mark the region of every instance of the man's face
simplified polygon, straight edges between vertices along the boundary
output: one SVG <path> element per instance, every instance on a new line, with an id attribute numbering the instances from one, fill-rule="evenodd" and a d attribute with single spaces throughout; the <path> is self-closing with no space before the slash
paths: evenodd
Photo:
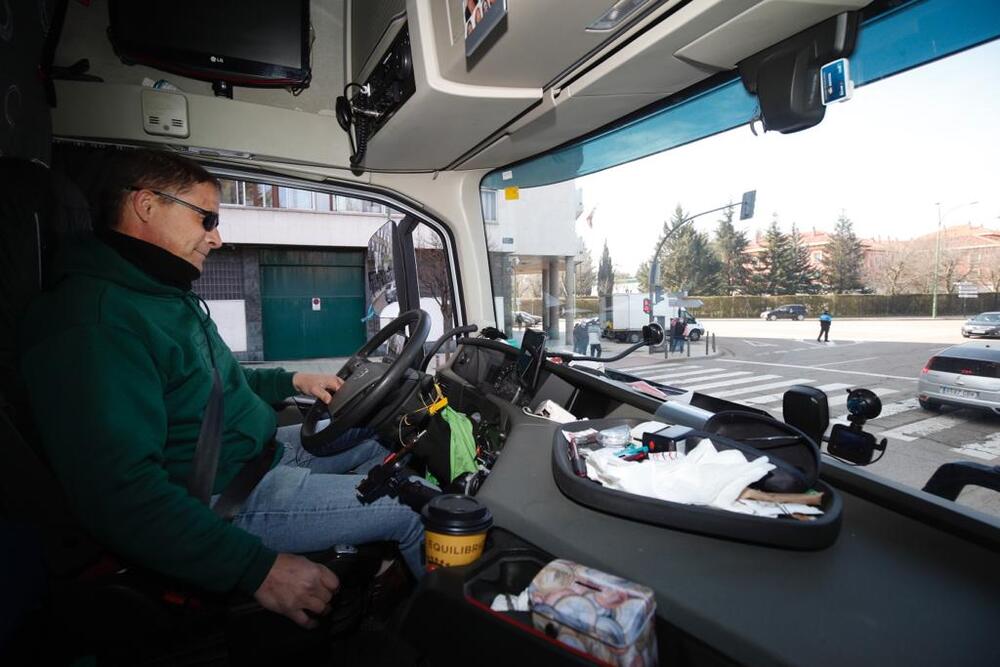
<path id="1" fill-rule="evenodd" d="M 211 231 L 205 231 L 202 220 L 203 216 L 194 210 L 163 197 L 156 197 L 155 213 L 150 218 L 149 236 L 146 240 L 159 246 L 202 270 L 205 259 L 211 250 L 220 247 L 223 241 L 217 227 Z M 212 183 L 199 183 L 182 192 L 164 190 L 165 194 L 171 195 L 208 211 L 219 212 L 219 192 Z"/>

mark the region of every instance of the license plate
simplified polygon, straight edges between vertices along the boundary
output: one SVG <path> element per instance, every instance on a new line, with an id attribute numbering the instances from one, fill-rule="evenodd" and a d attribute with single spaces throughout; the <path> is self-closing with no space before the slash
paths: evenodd
<path id="1" fill-rule="evenodd" d="M 978 396 L 978 392 L 956 389 L 948 387 L 942 387 L 941 392 L 942 394 L 965 398 L 975 398 Z"/>

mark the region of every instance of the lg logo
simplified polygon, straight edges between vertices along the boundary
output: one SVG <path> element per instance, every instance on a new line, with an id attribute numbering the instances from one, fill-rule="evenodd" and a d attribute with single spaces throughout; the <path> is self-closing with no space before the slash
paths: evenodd
<path id="1" fill-rule="evenodd" d="M 215 56 L 210 56 L 210 62 L 215 63 L 223 64 L 225 60 L 221 57 Z"/>

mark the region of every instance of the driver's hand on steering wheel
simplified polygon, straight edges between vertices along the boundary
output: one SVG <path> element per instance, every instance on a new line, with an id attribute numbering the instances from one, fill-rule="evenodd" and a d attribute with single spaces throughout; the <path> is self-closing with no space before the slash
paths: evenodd
<path id="1" fill-rule="evenodd" d="M 344 381 L 338 376 L 331 374 L 325 374 L 298 372 L 293 375 L 292 382 L 294 387 L 299 393 L 312 396 L 322 401 L 327 405 L 332 401 L 332 393 L 340 389 Z"/>

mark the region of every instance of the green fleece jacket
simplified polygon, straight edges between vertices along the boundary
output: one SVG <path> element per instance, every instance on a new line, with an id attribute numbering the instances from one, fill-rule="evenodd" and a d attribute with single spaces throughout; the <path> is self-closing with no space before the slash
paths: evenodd
<path id="1" fill-rule="evenodd" d="M 22 328 L 22 366 L 44 451 L 80 520 L 100 542 L 129 561 L 215 591 L 238 589 L 252 594 L 263 581 L 276 557 L 258 538 L 217 518 L 210 509 L 188 494 L 186 485 L 211 385 L 212 354 L 224 385 L 224 422 L 215 493 L 221 492 L 245 462 L 258 455 L 276 429 L 276 414 L 270 406 L 294 393 L 290 373 L 280 369 L 253 370 L 240 367 L 193 293 L 160 283 L 92 236 L 70 246 L 55 263 L 57 285 L 32 304 Z"/>

